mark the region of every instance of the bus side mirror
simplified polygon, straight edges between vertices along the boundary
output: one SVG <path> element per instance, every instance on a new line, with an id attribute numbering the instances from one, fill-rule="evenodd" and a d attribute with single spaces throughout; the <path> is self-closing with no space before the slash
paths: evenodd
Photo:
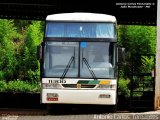
<path id="1" fill-rule="evenodd" d="M 118 48 L 118 61 L 119 65 L 125 64 L 125 55 L 126 57 L 125 52 L 125 48 Z"/>
<path id="2" fill-rule="evenodd" d="M 37 60 L 41 60 L 42 58 L 42 46 L 40 45 L 38 46 L 37 47 Z"/>

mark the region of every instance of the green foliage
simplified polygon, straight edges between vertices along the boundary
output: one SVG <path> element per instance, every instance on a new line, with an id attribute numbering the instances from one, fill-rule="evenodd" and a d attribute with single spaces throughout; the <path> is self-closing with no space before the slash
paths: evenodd
<path id="1" fill-rule="evenodd" d="M 40 70 L 38 69 L 34 71 L 33 71 L 30 69 L 28 70 L 26 75 L 28 79 L 26 80 L 29 80 L 33 82 L 35 81 L 36 82 L 37 80 L 37 83 L 40 79 Z"/>
<path id="2" fill-rule="evenodd" d="M 4 76 L 4 72 L 2 71 L 0 71 L 0 80 L 3 80 Z"/>
<path id="3" fill-rule="evenodd" d="M 119 46 L 127 48 L 126 49 L 126 65 L 119 69 L 121 69 L 121 73 L 123 73 L 123 76 L 120 77 L 127 77 L 129 78 L 131 73 L 132 67 L 132 65 L 135 65 L 137 70 L 135 71 L 140 72 L 141 72 L 142 69 L 140 69 L 141 67 L 142 62 L 141 61 L 141 57 L 136 56 L 139 54 L 155 54 L 156 49 L 156 27 L 150 26 L 144 26 L 128 25 L 122 26 L 124 25 L 119 25 L 118 28 L 118 38 L 119 38 L 118 42 Z M 133 60 L 133 57 L 135 57 L 135 60 Z"/>
<path id="4" fill-rule="evenodd" d="M 16 27 L 15 29 L 14 24 L 12 20 L 0 20 L 0 71 L 2 71 L 0 77 L 2 78 L 0 79 L 4 79 L 9 80 L 9 79 L 14 77 L 15 66 L 17 63 L 15 55 L 15 52 L 14 39 L 16 39 L 20 36 L 16 33 Z M 3 76 L 2 74 L 3 73 Z"/>
<path id="5" fill-rule="evenodd" d="M 119 91 L 118 94 L 127 98 L 129 98 L 130 94 L 129 85 L 130 81 L 128 79 L 120 78 L 119 77 L 118 90 Z"/>
<path id="6" fill-rule="evenodd" d="M 151 72 L 154 67 L 154 57 L 150 57 L 150 58 L 146 56 L 142 56 L 141 60 L 142 62 L 142 67 L 141 65 L 142 72 Z"/>
<path id="7" fill-rule="evenodd" d="M 29 52 L 33 52 L 31 50 L 33 49 L 34 50 L 36 46 L 40 44 L 42 40 L 43 35 L 41 31 L 41 26 L 42 28 L 41 23 L 42 22 L 36 22 L 38 21 L 34 22 L 28 27 L 26 34 L 25 44 L 27 48 L 33 48 L 29 50 L 31 51 Z"/>
<path id="8" fill-rule="evenodd" d="M 4 91 L 25 92 L 34 92 L 39 91 L 39 85 L 36 85 L 39 83 L 40 77 L 40 65 L 36 58 L 36 50 L 37 46 L 41 43 L 43 36 L 43 22 L 37 21 L 16 20 L 8 20 L 2 19 L 4 20 L 0 20 L 0 80 L 6 80 L 4 81 L 0 81 L 0 91 Z M 25 81 L 11 81 L 14 79 L 22 79 Z M 30 84 L 26 81 L 31 81 L 29 82 L 34 84 Z"/>
<path id="9" fill-rule="evenodd" d="M 4 81 L 0 81 L 0 92 L 26 92 L 24 93 L 29 92 L 40 92 L 40 85 L 37 83 L 30 83 L 23 81 L 18 80 L 16 81 L 11 81 L 7 83 Z"/>
<path id="10" fill-rule="evenodd" d="M 125 47 L 127 50 L 128 51 L 132 54 L 138 54 L 136 53 L 143 54 L 150 53 L 154 54 L 156 49 L 155 50 L 156 45 L 155 47 L 156 41 L 156 27 L 150 26 L 137 26 L 131 25 L 133 26 L 119 26 L 119 33 L 118 31 L 119 35 L 119 43 L 120 45 Z"/>
<path id="11" fill-rule="evenodd" d="M 27 30 L 28 26 L 33 22 L 30 20 L 16 20 L 18 19 L 14 20 L 14 23 L 17 28 L 17 32 L 23 33 L 25 30 L 26 28 Z"/>
<path id="12" fill-rule="evenodd" d="M 144 91 L 142 90 L 147 91 L 152 91 L 153 89 L 153 84 L 154 84 L 152 80 L 152 77 L 150 76 L 142 76 L 140 77 L 134 76 L 132 80 L 132 89 L 135 91 Z"/>
<path id="13" fill-rule="evenodd" d="M 20 79 L 25 79 L 29 81 L 32 81 L 39 80 L 39 62 L 38 62 L 36 57 L 37 47 L 41 42 L 43 37 L 43 33 L 41 31 L 41 22 L 32 22 L 32 23 L 27 29 L 25 37 L 24 44 L 22 50 L 22 59 L 21 64 L 23 64 L 24 65 L 22 69 L 21 70 L 25 76 L 23 76 L 25 77 Z"/>
<path id="14" fill-rule="evenodd" d="M 37 87 L 34 85 L 28 83 L 24 81 L 11 81 L 8 83 L 7 90 L 7 91 L 12 92 L 38 92 L 39 91 L 38 87 Z"/>
<path id="15" fill-rule="evenodd" d="M 7 85 L 5 81 L 0 80 L 0 92 L 4 92 L 7 88 Z"/>

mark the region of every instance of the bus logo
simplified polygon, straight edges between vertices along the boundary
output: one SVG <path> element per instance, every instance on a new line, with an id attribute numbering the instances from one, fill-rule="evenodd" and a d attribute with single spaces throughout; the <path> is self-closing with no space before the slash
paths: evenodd
<path id="1" fill-rule="evenodd" d="M 81 88 L 81 84 L 77 84 L 77 87 L 78 89 Z"/>

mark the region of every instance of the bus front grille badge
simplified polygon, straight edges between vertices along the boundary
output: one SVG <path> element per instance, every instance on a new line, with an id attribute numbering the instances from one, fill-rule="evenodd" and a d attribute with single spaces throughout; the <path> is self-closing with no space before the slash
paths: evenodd
<path id="1" fill-rule="evenodd" d="M 81 88 L 81 84 L 77 84 L 77 88 L 80 89 Z"/>

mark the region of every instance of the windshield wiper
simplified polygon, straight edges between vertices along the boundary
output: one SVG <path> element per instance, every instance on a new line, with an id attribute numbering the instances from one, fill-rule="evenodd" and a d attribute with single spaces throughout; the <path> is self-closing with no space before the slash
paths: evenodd
<path id="1" fill-rule="evenodd" d="M 88 62 L 86 59 L 87 58 L 82 58 L 82 62 L 83 60 L 86 65 L 92 76 L 96 81 L 97 79 L 94 72 L 93 71 Z"/>
<path id="2" fill-rule="evenodd" d="M 61 77 L 59 78 L 64 79 L 71 65 L 75 58 L 76 57 L 72 56 L 69 61 Z"/>

